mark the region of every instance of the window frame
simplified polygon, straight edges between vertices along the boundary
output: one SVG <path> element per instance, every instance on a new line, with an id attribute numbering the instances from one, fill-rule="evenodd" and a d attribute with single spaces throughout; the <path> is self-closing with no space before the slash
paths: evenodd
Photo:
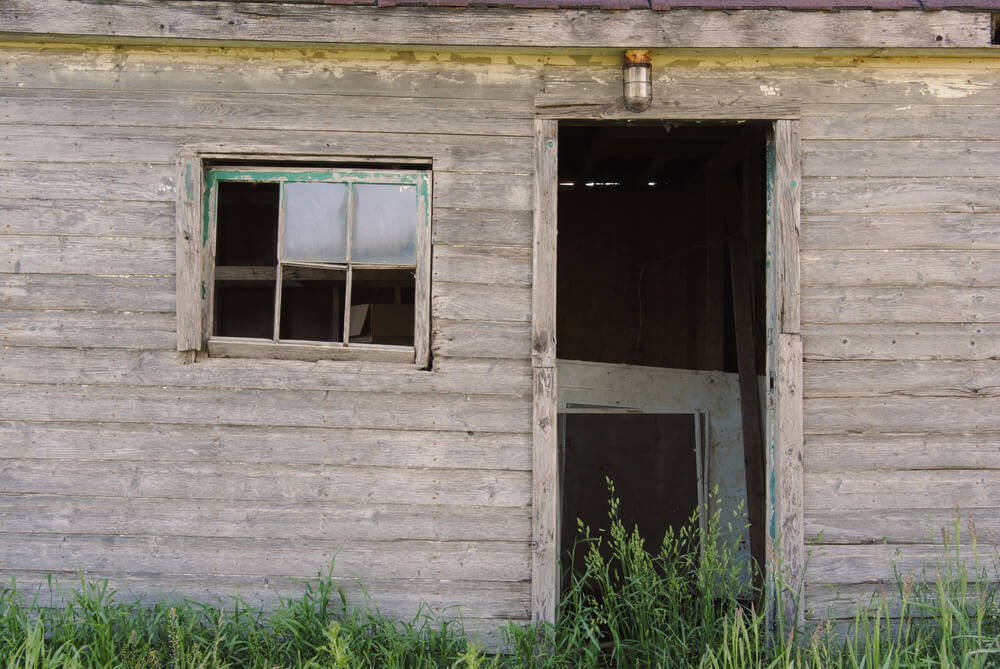
<path id="1" fill-rule="evenodd" d="M 241 357 L 304 360 L 342 360 L 408 363 L 427 369 L 430 361 L 430 334 L 431 218 L 433 171 L 429 160 L 406 158 L 381 158 L 365 161 L 355 158 L 339 160 L 328 157 L 207 153 L 183 152 L 178 159 L 177 217 L 177 348 L 194 359 L 200 354 L 212 357 Z M 417 215 L 414 298 L 414 340 L 412 346 L 350 342 L 322 342 L 214 336 L 213 325 L 217 228 L 216 211 L 217 184 L 223 181 L 266 183 L 297 182 L 368 183 L 394 183 L 417 186 Z M 395 265 L 354 264 L 360 268 L 399 268 Z M 312 267 L 324 267 L 327 263 L 306 263 Z M 340 268 L 337 263 L 330 263 L 330 269 Z"/>

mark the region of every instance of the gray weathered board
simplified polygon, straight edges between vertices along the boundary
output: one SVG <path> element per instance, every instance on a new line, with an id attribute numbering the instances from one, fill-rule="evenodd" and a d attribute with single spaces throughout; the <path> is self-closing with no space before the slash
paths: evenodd
<path id="1" fill-rule="evenodd" d="M 551 270 L 532 249 L 555 241 L 533 239 L 535 134 L 548 141 L 551 122 L 534 123 L 536 97 L 614 102 L 621 72 L 609 62 L 472 56 L 434 61 L 369 50 L 365 56 L 301 49 L 228 52 L 219 48 L 10 44 L 0 47 L 0 389 L 0 560 L 25 584 L 52 570 L 70 582 L 78 568 L 139 595 L 177 591 L 205 598 L 236 593 L 262 600 L 335 562 L 338 578 L 356 572 L 386 612 L 409 616 L 423 600 L 443 610 L 460 605 L 469 624 L 493 631 L 504 620 L 550 615 L 555 603 L 532 590 L 532 574 L 554 584 L 549 555 L 532 555 L 532 532 L 549 532 L 554 508 L 532 509 L 532 470 L 552 464 L 532 449 L 532 433 L 553 429 L 532 392 L 554 381 L 554 341 L 532 339 L 532 308 L 554 296 Z M 1000 475 L 1000 370 L 1000 144 L 1000 74 L 995 53 L 963 51 L 962 57 L 771 55 L 757 50 L 752 56 L 681 54 L 667 68 L 654 63 L 659 110 L 667 114 L 673 99 L 719 119 L 730 102 L 801 122 L 801 329 L 804 454 L 804 536 L 810 544 L 805 571 L 807 616 L 850 615 L 841 600 L 874 591 L 896 553 L 904 570 L 935 556 L 954 506 L 973 512 L 987 538 L 995 539 Z M 387 363 L 201 359 L 188 365 L 175 351 L 175 161 L 184 148 L 237 145 L 262 153 L 431 158 L 434 169 L 431 372 Z M 767 34 L 797 34 L 794 25 L 829 26 L 802 39 L 802 45 L 839 40 L 933 46 L 935 31 L 944 30 L 950 44 L 978 46 L 989 29 L 975 13 L 911 14 L 783 16 Z M 53 2 L 17 1 L 0 10 L 5 31 L 97 33 L 104 14 L 121 17 L 120 34 L 160 39 L 147 4 L 66 3 L 74 12 L 50 12 Z M 540 45 L 536 13 L 507 38 L 491 23 L 466 36 L 451 22 L 441 34 L 456 43 Z M 232 37 L 221 23 L 184 3 L 161 7 L 182 37 Z M 722 13 L 686 37 L 692 45 L 737 46 L 768 39 L 760 32 L 734 30 Z M 304 9 L 284 4 L 275 20 L 304 41 L 326 41 L 326 26 L 301 21 Z M 364 10 L 351 9 L 362 38 L 403 39 L 402 10 L 376 35 Z M 613 43 L 630 29 L 578 11 L 595 38 Z M 689 13 L 656 14 L 662 25 L 692 25 Z M 231 8 L 254 36 L 260 19 Z"/>

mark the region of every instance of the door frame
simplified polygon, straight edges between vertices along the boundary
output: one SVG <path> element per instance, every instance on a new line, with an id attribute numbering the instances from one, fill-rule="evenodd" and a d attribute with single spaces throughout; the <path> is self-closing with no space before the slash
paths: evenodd
<path id="1" fill-rule="evenodd" d="M 532 345 L 531 350 L 533 397 L 532 438 L 533 448 L 531 574 L 531 613 L 534 622 L 555 622 L 560 580 L 558 563 L 560 546 L 557 378 L 556 369 L 556 290 L 558 154 L 558 129 L 560 121 L 640 121 L 675 122 L 764 120 L 770 122 L 767 147 L 766 180 L 767 269 L 766 274 L 766 371 L 767 385 L 765 439 L 765 518 L 768 541 L 774 549 L 766 552 L 765 581 L 770 615 L 780 615 L 786 624 L 800 624 L 803 617 L 802 596 L 805 561 L 803 510 L 802 363 L 799 256 L 801 163 L 801 123 L 798 103 L 760 99 L 741 99 L 725 106 L 696 101 L 655 101 L 648 111 L 636 114 L 625 109 L 620 101 L 594 101 L 592 95 L 581 91 L 579 100 L 565 94 L 540 94 L 535 100 L 534 139 L 534 222 L 532 290 Z M 781 579 L 773 577 L 780 569 Z"/>

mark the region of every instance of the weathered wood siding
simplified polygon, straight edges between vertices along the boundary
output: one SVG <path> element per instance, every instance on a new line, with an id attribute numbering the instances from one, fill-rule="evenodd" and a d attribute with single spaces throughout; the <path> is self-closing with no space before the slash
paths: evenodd
<path id="1" fill-rule="evenodd" d="M 534 68 L 406 62 L 404 53 L 351 59 L 303 52 L 11 47 L 0 50 L 0 311 L 1 568 L 32 584 L 51 571 L 71 582 L 79 569 L 135 594 L 181 593 L 209 599 L 239 593 L 252 600 L 297 588 L 286 577 L 306 577 L 329 568 L 357 595 L 356 573 L 384 613 L 412 617 L 421 601 L 463 616 L 470 627 L 492 630 L 508 619 L 525 620 L 530 614 L 531 374 L 529 356 L 533 139 L 533 100 L 541 84 Z M 398 364 L 211 359 L 185 364 L 175 351 L 175 162 L 182 145 L 252 144 L 286 153 L 434 158 L 433 372 Z"/>
<path id="2" fill-rule="evenodd" d="M 611 57 L 454 56 L 441 62 L 407 53 L 8 45 L 0 51 L 0 413 L 1 565 L 27 583 L 45 573 L 109 575 L 127 592 L 265 596 L 289 577 L 315 574 L 336 557 L 336 574 L 357 573 L 386 612 L 406 615 L 422 600 L 441 607 L 459 606 L 473 625 L 529 617 L 531 564 L 531 272 L 534 96 L 542 91 L 612 100 L 620 91 L 620 72 Z M 892 557 L 904 570 L 936 555 L 956 503 L 993 540 L 1000 529 L 1000 412 L 996 405 L 1000 350 L 1000 67 L 984 56 L 873 59 L 756 53 L 657 55 L 657 95 L 718 106 L 737 99 L 800 105 L 802 118 L 802 326 L 804 365 L 806 588 L 809 617 L 848 614 L 846 601 L 889 579 Z M 174 162 L 182 144 L 247 142 L 289 153 L 434 156 L 432 373 L 373 363 L 315 363 L 213 359 L 184 365 L 174 350 Z"/>
<path id="3" fill-rule="evenodd" d="M 941 556 L 942 528 L 952 528 L 956 505 L 962 514 L 962 541 L 968 543 L 967 516 L 975 517 L 982 545 L 1000 541 L 1000 412 L 997 408 L 1000 344 L 1000 114 L 1000 69 L 993 58 L 812 61 L 791 57 L 702 60 L 698 67 L 657 58 L 658 95 L 690 105 L 714 101 L 783 100 L 800 103 L 802 121 L 801 252 L 801 326 L 804 362 L 804 496 L 807 557 L 805 584 L 807 618 L 851 617 L 856 603 L 892 580 L 892 561 L 905 573 Z M 610 99 L 619 84 L 616 71 L 552 74 L 546 77 L 546 93 L 579 96 L 582 89 Z"/>
<path id="4" fill-rule="evenodd" d="M 869 90 L 854 103 L 817 105 L 821 120 L 804 105 L 802 252 L 802 324 L 804 357 L 805 527 L 809 551 L 805 589 L 808 617 L 851 617 L 858 600 L 869 601 L 881 583 L 892 583 L 890 563 L 902 574 L 934 574 L 933 565 L 941 561 L 945 533 L 954 545 L 957 522 L 964 557 L 971 556 L 968 522 L 975 518 L 981 554 L 988 564 L 1000 539 L 1000 424 L 996 404 L 996 324 L 1000 319 L 1000 117 L 995 112 L 1000 74 L 995 61 L 956 63 L 956 67 L 897 74 L 895 84 L 876 89 L 879 78 L 866 77 Z"/>

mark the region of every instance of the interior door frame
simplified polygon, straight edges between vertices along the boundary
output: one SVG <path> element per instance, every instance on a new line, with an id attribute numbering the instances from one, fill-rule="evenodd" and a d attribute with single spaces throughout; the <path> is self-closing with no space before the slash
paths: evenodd
<path id="1" fill-rule="evenodd" d="M 775 550 L 768 551 L 765 578 L 770 613 L 781 615 L 786 623 L 801 624 L 805 557 L 803 516 L 802 357 L 799 308 L 799 255 L 801 162 L 801 127 L 799 105 L 794 102 L 743 98 L 725 106 L 703 100 L 655 101 L 646 113 L 628 112 L 619 101 L 596 101 L 583 91 L 580 100 L 567 99 L 566 94 L 541 94 L 536 98 L 534 128 L 534 220 L 532 298 L 533 478 L 532 484 L 531 609 L 533 622 L 555 622 L 560 580 L 558 562 L 560 552 L 558 406 L 556 363 L 556 292 L 558 153 L 559 122 L 642 121 L 675 122 L 764 120 L 770 122 L 767 149 L 767 173 L 766 374 L 768 385 L 765 436 L 766 533 Z M 783 578 L 773 578 L 779 568 Z"/>

